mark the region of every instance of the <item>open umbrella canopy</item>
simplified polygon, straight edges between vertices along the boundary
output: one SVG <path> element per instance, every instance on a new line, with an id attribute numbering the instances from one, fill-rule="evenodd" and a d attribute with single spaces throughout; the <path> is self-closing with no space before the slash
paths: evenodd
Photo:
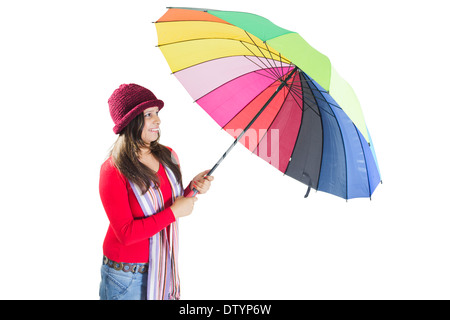
<path id="1" fill-rule="evenodd" d="M 380 176 L 373 145 L 357 98 L 352 88 L 335 70 L 327 57 L 314 49 L 297 33 L 279 27 L 262 17 L 248 13 L 188 8 L 170 8 L 156 23 L 158 44 L 172 71 L 197 103 L 224 129 L 253 152 L 287 175 L 306 184 L 311 188 L 333 194 L 346 199 L 371 196 L 380 181 Z"/>

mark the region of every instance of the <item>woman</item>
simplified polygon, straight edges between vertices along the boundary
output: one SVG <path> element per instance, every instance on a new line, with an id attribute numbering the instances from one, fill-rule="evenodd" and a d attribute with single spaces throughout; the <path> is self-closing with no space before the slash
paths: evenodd
<path id="1" fill-rule="evenodd" d="M 160 132 L 159 127 L 161 122 L 158 113 L 165 103 L 157 98 L 150 90 L 135 84 L 123 84 L 113 92 L 108 101 L 111 116 L 115 125 L 113 131 L 119 136 L 108 158 L 102 165 L 100 175 L 100 196 L 110 223 L 103 245 L 104 258 L 101 271 L 100 300 L 179 299 L 178 254 L 178 228 L 177 219 L 191 214 L 197 197 L 186 197 L 195 187 L 200 195 L 207 192 L 214 177 L 205 177 L 207 171 L 198 174 L 184 191 L 182 187 L 182 178 L 177 155 L 173 150 L 159 143 Z"/>

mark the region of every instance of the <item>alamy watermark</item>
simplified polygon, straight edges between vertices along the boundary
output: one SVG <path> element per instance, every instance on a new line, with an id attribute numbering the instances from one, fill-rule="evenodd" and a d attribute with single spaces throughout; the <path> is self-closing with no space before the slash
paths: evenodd
<path id="1" fill-rule="evenodd" d="M 268 130 L 264 129 L 255 129 L 251 128 L 247 130 L 247 131 L 239 141 L 248 149 L 257 155 L 265 160 L 278 169 L 279 169 L 280 153 L 280 142 L 279 129 L 272 129 Z M 243 129 L 226 129 L 225 131 L 236 139 L 243 131 Z"/>

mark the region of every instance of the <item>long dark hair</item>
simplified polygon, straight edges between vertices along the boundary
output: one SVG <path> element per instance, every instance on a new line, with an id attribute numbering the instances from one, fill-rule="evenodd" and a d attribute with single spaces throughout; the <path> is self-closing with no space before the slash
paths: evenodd
<path id="1" fill-rule="evenodd" d="M 139 161 L 139 151 L 148 147 L 141 137 L 145 121 L 142 113 L 140 113 L 121 132 L 110 153 L 113 158 L 115 167 L 127 178 L 138 186 L 143 194 L 151 187 L 151 181 L 158 189 L 160 185 L 159 178 L 155 172 Z M 155 158 L 167 166 L 174 174 L 178 182 L 182 185 L 182 177 L 180 168 L 169 149 L 159 143 L 159 134 L 158 139 L 150 144 L 150 151 L 155 157 Z"/>

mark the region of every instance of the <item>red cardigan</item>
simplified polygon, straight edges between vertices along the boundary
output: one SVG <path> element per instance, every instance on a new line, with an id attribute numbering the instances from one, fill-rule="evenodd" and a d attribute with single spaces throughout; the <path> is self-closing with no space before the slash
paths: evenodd
<path id="1" fill-rule="evenodd" d="M 112 157 L 110 157 L 101 165 L 99 187 L 101 200 L 107 215 L 110 223 L 103 244 L 103 252 L 108 258 L 117 262 L 136 263 L 145 263 L 149 261 L 149 238 L 151 237 L 176 220 L 170 207 L 172 204 L 172 194 L 170 184 L 162 164 L 161 163 L 157 173 L 160 179 L 160 186 L 164 200 L 164 204 L 166 209 L 149 217 L 145 216 L 132 190 L 127 178 L 124 177 L 114 165 Z M 190 191 L 189 185 L 184 192 L 186 196 Z"/>

